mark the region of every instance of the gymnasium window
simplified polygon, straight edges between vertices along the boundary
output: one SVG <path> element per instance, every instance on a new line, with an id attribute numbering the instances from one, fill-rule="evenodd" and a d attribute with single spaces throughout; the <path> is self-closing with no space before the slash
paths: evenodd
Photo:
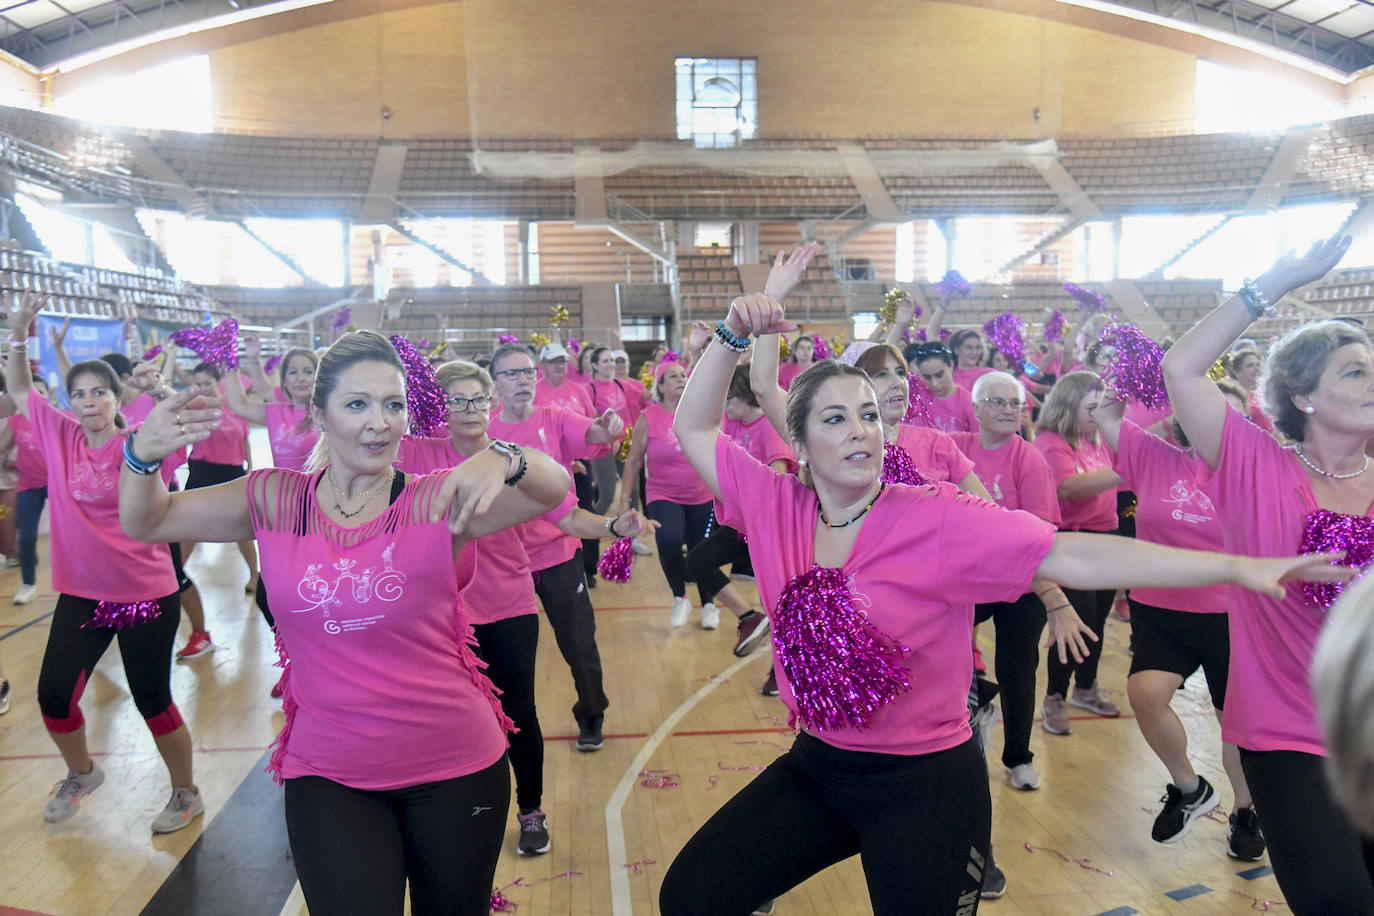
<path id="1" fill-rule="evenodd" d="M 92 81 L 87 86 L 55 96 L 51 109 L 54 113 L 98 123 L 205 133 L 212 129 L 211 79 L 208 55 L 195 55 L 166 63 L 133 73 Z"/>
<path id="2" fill-rule="evenodd" d="M 692 139 L 698 148 L 723 148 L 737 146 L 742 140 L 751 139 L 757 134 L 757 59 L 739 59 L 678 58 L 675 63 L 676 87 L 677 133 L 678 139 Z"/>
<path id="3" fill-rule="evenodd" d="M 17 192 L 14 199 L 20 210 L 54 258 L 71 263 L 86 264 L 105 269 L 132 272 L 138 269 L 126 255 L 109 230 L 101 223 L 70 216 L 44 204 L 36 192 L 32 194 Z"/>

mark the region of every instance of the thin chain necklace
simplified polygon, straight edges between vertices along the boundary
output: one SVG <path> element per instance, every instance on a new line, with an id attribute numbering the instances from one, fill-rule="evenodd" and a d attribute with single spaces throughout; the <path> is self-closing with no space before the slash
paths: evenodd
<path id="1" fill-rule="evenodd" d="M 1364 458 L 1364 462 L 1360 469 L 1351 473 L 1339 474 L 1323 469 L 1308 459 L 1302 450 L 1300 442 L 1294 446 L 1295 453 L 1306 466 L 1318 474 L 1331 479 L 1351 479 L 1362 475 L 1369 468 L 1371 461 L 1370 457 L 1367 453 Z"/>
<path id="2" fill-rule="evenodd" d="M 846 527 L 856 522 L 869 512 L 883 492 L 885 488 L 885 483 L 881 483 L 878 490 L 870 501 L 855 515 L 848 520 L 842 523 L 832 523 L 826 518 L 823 508 L 819 514 L 821 522 L 829 528 L 836 529 Z"/>
<path id="3" fill-rule="evenodd" d="M 363 501 L 356 510 L 349 512 L 343 509 L 341 502 L 348 499 L 334 480 L 331 473 L 326 473 L 335 495 L 334 508 L 343 517 L 349 519 L 353 518 L 360 514 L 366 506 L 370 497 L 379 491 L 385 486 L 391 483 L 395 472 L 392 467 L 386 476 L 372 487 L 364 491 L 360 496 Z"/>

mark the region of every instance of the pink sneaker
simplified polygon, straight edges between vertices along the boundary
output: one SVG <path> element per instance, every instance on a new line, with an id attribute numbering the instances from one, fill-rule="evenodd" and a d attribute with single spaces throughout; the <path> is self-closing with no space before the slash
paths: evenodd
<path id="1" fill-rule="evenodd" d="M 208 632 L 193 631 L 185 647 L 176 654 L 176 662 L 186 662 L 214 651 L 216 647 L 212 642 Z"/>

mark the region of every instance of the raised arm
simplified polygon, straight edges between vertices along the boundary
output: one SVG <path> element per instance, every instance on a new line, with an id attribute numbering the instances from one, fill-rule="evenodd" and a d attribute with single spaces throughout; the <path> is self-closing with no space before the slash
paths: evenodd
<path id="1" fill-rule="evenodd" d="M 648 440 L 648 419 L 641 415 L 636 421 L 632 433 L 631 445 L 625 460 L 621 476 L 620 495 L 614 503 L 614 507 L 617 514 L 625 511 L 628 507 L 630 494 L 636 489 L 640 473 L 644 466 Z"/>
<path id="2" fill-rule="evenodd" d="M 1239 293 L 1220 305 L 1187 331 L 1165 354 L 1162 365 L 1167 388 L 1175 414 L 1198 456 L 1214 470 L 1219 462 L 1227 405 L 1225 397 L 1207 375 L 1208 370 L 1259 315 Z M 1286 295 L 1322 277 L 1334 267 L 1350 246 L 1351 237 L 1336 235 L 1313 245 L 1305 256 L 1299 257 L 1290 252 L 1254 281 L 1264 300 L 1272 305 Z"/>
<path id="3" fill-rule="evenodd" d="M 231 370 L 225 387 L 226 399 L 230 410 L 249 421 L 262 425 L 266 425 L 266 394 L 271 390 L 269 381 L 266 387 L 259 388 L 257 393 L 249 393 L 244 385 L 241 373 Z M 250 367 L 257 366 L 257 371 L 254 375 L 254 386 L 261 384 L 257 381 L 257 374 L 262 374 L 260 359 L 261 341 L 254 335 L 245 335 L 244 340 L 247 361 Z"/>
<path id="4" fill-rule="evenodd" d="M 1123 422 L 1126 403 L 1120 400 L 1108 399 L 1104 396 L 1094 414 L 1094 418 L 1097 428 L 1103 439 L 1114 453 L 1119 451 L 1119 439 Z"/>
<path id="5" fill-rule="evenodd" d="M 749 367 L 750 387 L 763 412 L 777 433 L 786 440 L 785 413 L 787 391 L 779 384 L 780 334 L 766 334 L 758 337 Z"/>
<path id="6" fill-rule="evenodd" d="M 72 365 L 71 361 L 65 350 L 65 337 L 70 327 L 70 317 L 65 317 L 60 328 L 55 328 L 50 331 L 50 339 L 55 352 L 59 375 L 64 386 Z"/>
<path id="7" fill-rule="evenodd" d="M 275 387 L 265 371 L 261 357 L 261 340 L 256 334 L 245 334 L 242 339 L 245 349 L 245 361 L 254 389 L 259 392 L 263 401 L 269 401 L 271 393 Z"/>
<path id="8" fill-rule="evenodd" d="M 909 326 L 914 318 L 915 312 L 915 304 L 909 295 L 904 295 L 898 304 L 893 325 L 882 342 L 895 347 L 900 351 L 903 346 L 902 334 Z"/>
<path id="9" fill-rule="evenodd" d="M 16 412 L 26 417 L 30 414 L 28 402 L 28 396 L 32 386 L 32 371 L 29 364 L 28 343 L 28 330 L 44 300 L 33 293 L 24 293 L 17 296 L 10 295 L 6 309 L 9 319 L 11 339 L 10 354 L 5 366 L 7 389 L 15 403 Z"/>

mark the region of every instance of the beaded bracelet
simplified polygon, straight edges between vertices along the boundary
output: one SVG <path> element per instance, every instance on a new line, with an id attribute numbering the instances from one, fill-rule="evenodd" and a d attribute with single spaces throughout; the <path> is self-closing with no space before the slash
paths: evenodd
<path id="1" fill-rule="evenodd" d="M 750 347 L 752 341 L 748 336 L 742 337 L 737 337 L 725 327 L 723 320 L 719 320 L 713 334 L 722 345 L 736 353 L 742 353 Z"/>
<path id="2" fill-rule="evenodd" d="M 136 433 L 132 433 L 124 439 L 123 456 L 126 466 L 135 473 L 142 476 L 149 476 L 157 472 L 161 465 L 161 460 L 147 462 L 134 455 L 132 448 Z"/>
<path id="3" fill-rule="evenodd" d="M 1274 311 L 1274 305 L 1268 300 L 1263 291 L 1255 281 L 1247 278 L 1238 292 L 1239 296 L 1249 311 L 1253 322 L 1261 317 Z"/>

